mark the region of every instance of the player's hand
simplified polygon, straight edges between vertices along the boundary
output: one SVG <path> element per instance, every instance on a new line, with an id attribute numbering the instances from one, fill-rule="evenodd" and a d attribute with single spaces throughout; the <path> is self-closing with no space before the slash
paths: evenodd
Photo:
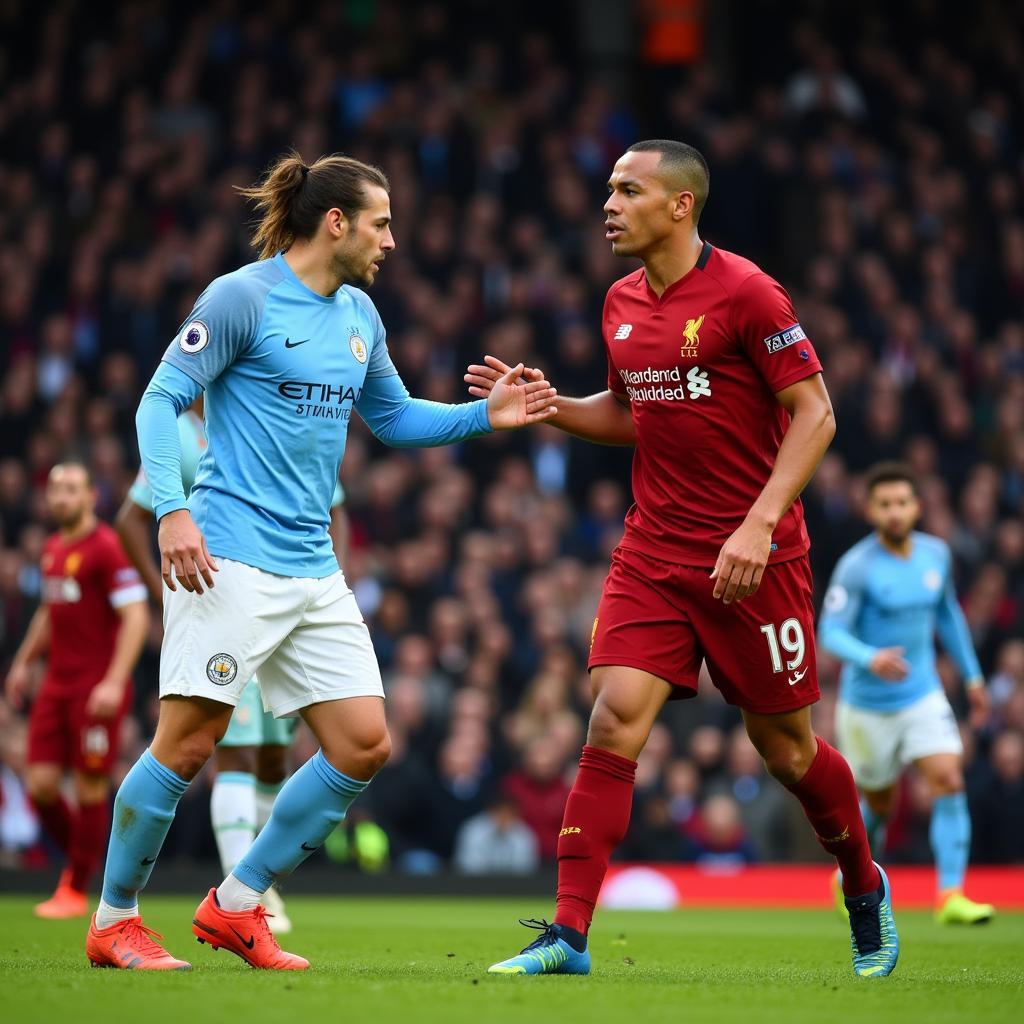
<path id="1" fill-rule="evenodd" d="M 161 574 L 170 591 L 176 591 L 175 578 L 186 590 L 200 595 L 204 593 L 203 582 L 210 588 L 214 587 L 213 573 L 220 570 L 207 548 L 205 538 L 192 519 L 188 511 L 184 509 L 168 513 L 159 522 L 158 541 L 161 557 Z"/>
<path id="2" fill-rule="evenodd" d="M 124 684 L 116 680 L 103 679 L 93 687 L 88 696 L 86 706 L 87 714 L 95 718 L 106 719 L 114 716 L 121 707 L 124 697 Z"/>
<path id="3" fill-rule="evenodd" d="M 875 675 L 887 681 L 894 682 L 902 681 L 909 673 L 909 663 L 903 658 L 904 648 L 900 647 L 882 648 L 873 656 L 868 664 L 869 670 Z"/>
<path id="4" fill-rule="evenodd" d="M 30 668 L 26 665 L 16 663 L 11 666 L 5 681 L 5 695 L 7 700 L 16 710 L 23 707 L 31 678 Z"/>
<path id="5" fill-rule="evenodd" d="M 488 355 L 484 359 L 484 365 L 474 364 L 468 366 L 464 379 L 468 386 L 468 392 L 478 398 L 487 398 L 497 381 L 510 371 L 511 367 L 495 357 Z M 544 380 L 544 373 L 538 368 L 524 368 L 519 383 L 536 383 Z"/>
<path id="6" fill-rule="evenodd" d="M 971 728 L 977 731 L 985 727 L 988 721 L 990 710 L 990 704 L 988 692 L 986 687 L 983 683 L 979 685 L 974 685 L 966 687 L 966 694 L 969 706 L 969 714 L 968 718 Z"/>
<path id="7" fill-rule="evenodd" d="M 512 429 L 548 420 L 558 412 L 554 404 L 557 397 L 557 391 L 544 379 L 520 383 L 519 379 L 525 368 L 520 362 L 496 380 L 487 398 L 487 412 L 490 423 L 494 430 Z"/>
<path id="8" fill-rule="evenodd" d="M 710 577 L 715 583 L 713 596 L 727 604 L 752 596 L 758 589 L 770 554 L 772 532 L 769 527 L 751 520 L 745 520 L 737 530 L 730 536 L 721 549 L 714 569 Z"/>

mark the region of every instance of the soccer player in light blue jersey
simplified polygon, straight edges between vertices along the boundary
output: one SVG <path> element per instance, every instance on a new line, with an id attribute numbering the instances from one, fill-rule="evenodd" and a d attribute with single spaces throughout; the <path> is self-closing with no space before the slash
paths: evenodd
<path id="1" fill-rule="evenodd" d="M 273 802 L 288 775 L 288 752 L 298 720 L 293 718 L 278 719 L 264 709 L 258 683 L 252 678 L 243 690 L 226 731 L 216 747 L 217 774 L 210 793 L 211 821 L 222 869 L 227 875 L 246 853 L 255 836 L 269 820 Z M 152 554 L 153 493 L 142 466 L 117 515 L 115 526 L 127 555 L 138 570 L 154 603 L 162 609 L 164 587 L 159 567 Z M 202 417 L 203 397 L 178 416 L 183 491 L 190 494 L 206 442 Z M 348 523 L 342 506 L 344 493 L 339 482 L 332 497 L 329 530 L 337 560 L 341 565 Z M 274 934 L 287 934 L 292 927 L 280 894 L 273 885 L 264 895 L 262 902 L 268 911 L 269 925 Z"/>
<path id="2" fill-rule="evenodd" d="M 358 412 L 378 438 L 393 446 L 434 446 L 545 420 L 554 413 L 555 391 L 545 382 L 518 383 L 523 366 L 514 367 L 485 400 L 452 406 L 410 398 L 390 358 L 380 317 L 365 292 L 394 246 L 387 179 L 380 170 L 344 156 L 325 157 L 308 166 L 294 153 L 280 160 L 259 185 L 245 191 L 262 214 L 255 235 L 262 259 L 212 282 L 174 338 L 139 404 L 137 427 L 145 472 L 153 493 L 165 592 L 159 719 L 154 740 L 125 778 L 116 798 L 101 901 L 87 933 L 86 954 L 93 964 L 126 969 L 188 969 L 190 965 L 171 956 L 142 923 L 136 899 L 148 880 L 180 798 L 215 748 L 249 677 L 258 676 L 264 705 L 280 718 L 301 714 L 322 747 L 282 788 L 267 824 L 239 864 L 198 906 L 191 927 L 199 940 L 232 951 L 256 968 L 303 970 L 307 960 L 281 950 L 267 923 L 260 897 L 322 845 L 389 755 L 381 679 L 365 624 L 332 550 L 326 525 L 350 417 Z M 207 440 L 190 497 L 184 497 L 177 418 L 203 391 Z"/>
<path id="3" fill-rule="evenodd" d="M 892 808 L 896 781 L 906 765 L 914 764 L 926 780 L 933 798 L 930 839 L 938 874 L 937 920 L 943 923 L 980 923 L 993 917 L 994 907 L 969 900 L 962 891 L 969 857 L 971 825 L 963 782 L 961 736 L 935 667 L 935 635 L 954 660 L 966 686 L 973 725 L 984 723 L 988 707 L 985 683 L 954 588 L 951 551 L 941 539 L 913 530 L 921 511 L 914 477 L 906 466 L 884 462 L 868 473 L 868 516 L 876 531 L 849 550 L 839 561 L 826 594 L 819 630 L 821 645 L 844 662 L 836 718 L 837 739 L 863 794 L 862 809 L 871 843 L 878 850 Z"/>

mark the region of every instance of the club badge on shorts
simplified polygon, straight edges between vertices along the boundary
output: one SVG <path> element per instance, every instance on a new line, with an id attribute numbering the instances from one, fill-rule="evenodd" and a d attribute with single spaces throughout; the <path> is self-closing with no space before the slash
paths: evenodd
<path id="1" fill-rule="evenodd" d="M 228 654 L 221 653 L 213 656 L 207 664 L 206 673 L 211 682 L 219 686 L 229 685 L 236 678 L 237 670 L 237 661 Z"/>

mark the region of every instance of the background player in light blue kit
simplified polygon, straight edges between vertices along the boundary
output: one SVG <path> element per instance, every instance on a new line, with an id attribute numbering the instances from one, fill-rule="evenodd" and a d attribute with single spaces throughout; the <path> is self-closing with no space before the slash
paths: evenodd
<path id="1" fill-rule="evenodd" d="M 169 346 L 140 404 L 136 420 L 143 462 L 159 524 L 165 631 L 160 664 L 160 715 L 153 743 L 127 775 L 116 798 L 102 897 L 86 938 L 86 953 L 93 965 L 129 969 L 184 970 L 190 965 L 171 956 L 142 924 L 136 898 L 148 880 L 180 798 L 222 737 L 247 681 L 256 673 L 265 705 L 277 718 L 301 714 L 322 747 L 282 788 L 267 824 L 242 860 L 195 911 L 191 929 L 200 941 L 232 951 L 256 968 L 303 970 L 307 960 L 281 950 L 268 926 L 261 896 L 323 844 L 390 753 L 380 674 L 365 624 L 337 563 L 328 532 L 329 510 L 353 410 L 389 445 L 411 447 L 439 445 L 543 420 L 554 414 L 554 392 L 545 381 L 518 385 L 522 364 L 509 372 L 486 400 L 451 406 L 411 398 L 391 362 L 380 317 L 361 287 L 371 286 L 381 263 L 393 248 L 388 182 L 381 170 L 340 155 L 322 158 L 309 167 L 295 154 L 278 161 L 261 184 L 247 191 L 262 215 L 254 237 L 263 258 L 211 283 Z M 189 499 L 184 496 L 177 418 L 203 391 L 207 440 Z"/>
<path id="2" fill-rule="evenodd" d="M 273 802 L 288 774 L 288 750 L 295 733 L 297 718 L 277 718 L 263 708 L 258 682 L 252 678 L 243 691 L 227 729 L 216 748 L 217 773 L 211 789 L 211 821 L 222 869 L 227 875 L 247 851 L 254 838 L 269 819 Z M 164 587 L 159 568 L 152 553 L 153 493 L 142 466 L 119 511 L 115 525 L 122 544 L 143 579 L 152 601 L 162 609 Z M 190 494 L 206 442 L 203 421 L 203 397 L 178 416 L 183 491 Z M 342 562 L 348 527 L 343 506 L 344 494 L 339 482 L 332 500 L 329 530 L 339 566 Z M 268 911 L 270 929 L 278 935 L 291 931 L 291 923 L 276 887 L 269 888 L 261 901 Z"/>
<path id="3" fill-rule="evenodd" d="M 954 588 L 951 551 L 941 539 L 913 530 L 921 511 L 914 478 L 907 466 L 884 462 L 868 473 L 868 516 L 876 532 L 855 545 L 839 561 L 827 591 L 820 624 L 820 645 L 844 661 L 836 717 L 837 739 L 863 794 L 862 810 L 873 847 L 878 851 L 893 804 L 895 785 L 904 766 L 914 764 L 926 780 L 933 798 L 930 839 L 938 875 L 937 920 L 943 923 L 978 923 L 992 918 L 994 907 L 969 900 L 962 892 L 969 854 L 971 825 L 963 783 L 962 744 L 954 714 L 942 687 L 935 665 L 935 634 L 954 661 L 965 683 L 974 726 L 984 723 L 988 707 L 985 683 Z"/>

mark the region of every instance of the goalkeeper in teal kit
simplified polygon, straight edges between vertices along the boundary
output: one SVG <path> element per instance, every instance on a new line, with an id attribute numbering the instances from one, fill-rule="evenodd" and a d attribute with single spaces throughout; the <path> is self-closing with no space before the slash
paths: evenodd
<path id="1" fill-rule="evenodd" d="M 941 684 L 935 665 L 935 635 L 955 662 L 966 687 L 973 725 L 983 724 L 988 711 L 985 683 L 953 585 L 951 552 L 941 539 L 913 530 L 921 511 L 914 478 L 907 467 L 889 462 L 873 468 L 868 475 L 868 515 L 876 531 L 849 550 L 838 563 L 826 594 L 819 629 L 821 646 L 844 662 L 836 714 L 836 737 L 863 794 L 862 808 L 869 837 L 877 853 L 892 806 L 896 783 L 904 767 L 913 763 L 926 781 L 933 797 L 930 839 L 937 870 L 936 918 L 941 924 L 981 923 L 995 915 L 993 906 L 975 902 L 964 896 L 963 887 L 969 856 L 971 827 L 962 774 L 962 743 L 956 720 Z"/>
<path id="2" fill-rule="evenodd" d="M 249 678 L 257 676 L 264 706 L 278 718 L 302 716 L 322 748 L 283 785 L 267 823 L 243 858 L 195 910 L 191 930 L 201 942 L 229 950 L 255 968 L 305 970 L 308 961 L 279 947 L 260 901 L 270 886 L 285 878 L 326 840 L 390 754 L 381 678 L 365 624 L 335 557 L 328 531 L 329 510 L 352 413 L 360 415 L 379 439 L 393 446 L 426 448 L 542 421 L 553 415 L 555 394 L 546 381 L 519 383 L 522 365 L 512 368 L 486 400 L 450 406 L 411 398 L 391 362 L 380 317 L 366 293 L 393 243 L 387 178 L 376 168 L 342 156 L 323 157 L 309 167 L 293 154 L 280 160 L 259 185 L 246 191 L 262 214 L 254 237 L 263 258 L 211 283 L 171 342 L 140 404 L 136 420 L 142 457 L 159 527 L 165 625 L 160 667 L 160 715 L 153 742 L 127 775 L 116 796 L 102 895 L 86 939 L 86 954 L 95 966 L 129 969 L 188 970 L 190 965 L 167 952 L 143 924 L 137 906 L 182 795 L 222 737 Z M 207 441 L 190 496 L 184 496 L 177 417 L 203 392 Z"/>

